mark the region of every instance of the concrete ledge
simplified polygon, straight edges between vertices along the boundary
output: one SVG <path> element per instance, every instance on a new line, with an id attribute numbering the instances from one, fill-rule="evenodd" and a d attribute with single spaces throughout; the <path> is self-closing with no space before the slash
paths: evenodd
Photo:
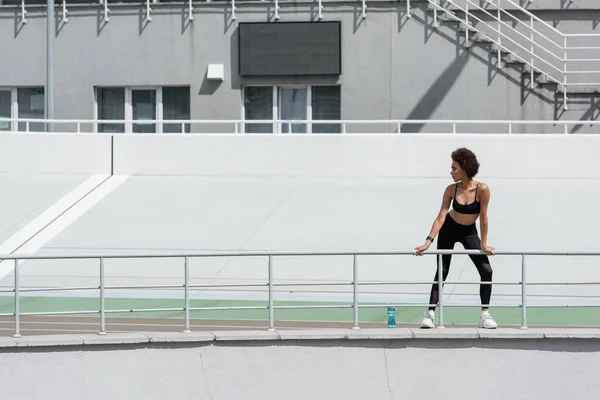
<path id="1" fill-rule="evenodd" d="M 178 332 L 157 332 L 147 333 L 150 343 L 163 343 L 206 342 L 213 342 L 216 338 L 215 334 L 208 332 L 202 332 L 192 332 L 188 333 Z"/>
<path id="2" fill-rule="evenodd" d="M 82 346 L 105 345 L 172 343 L 203 343 L 246 341 L 282 341 L 305 340 L 437 340 L 450 339 L 454 340 L 491 339 L 532 340 L 561 339 L 565 340 L 580 339 L 600 339 L 600 328 L 533 328 L 525 330 L 517 328 L 500 328 L 492 330 L 472 328 L 418 329 L 399 328 L 395 329 L 378 328 L 380 329 L 329 329 L 265 331 L 220 331 L 210 332 L 202 331 L 186 333 L 180 332 L 119 333 L 71 335 L 53 335 L 27 336 L 20 338 L 0 337 L 0 350 L 9 348 Z"/>
<path id="3" fill-rule="evenodd" d="M 24 337 L 16 339 L 12 339 L 17 347 L 35 347 L 58 346 L 80 345 L 84 345 L 84 338 L 73 335 L 45 335 L 43 336 L 32 336 Z"/>
<path id="4" fill-rule="evenodd" d="M 83 345 L 95 345 L 118 344 L 129 344 L 146 343 L 150 342 L 150 338 L 148 335 L 141 333 L 113 333 L 111 334 L 100 335 L 98 334 L 91 334 L 79 335 L 83 340 Z"/>
<path id="5" fill-rule="evenodd" d="M 412 329 L 413 334 L 415 339 L 476 339 L 480 337 L 480 333 L 478 329 L 472 328 L 444 328 L 442 329 Z"/>
<path id="6" fill-rule="evenodd" d="M 381 328 L 379 329 L 370 329 L 346 330 L 346 338 L 351 340 L 354 339 L 373 339 L 377 340 L 381 339 L 385 340 L 392 339 L 412 339 L 414 336 L 412 329 L 402 328 L 389 329 L 385 328 Z"/>
<path id="7" fill-rule="evenodd" d="M 499 328 L 497 329 L 488 330 L 486 329 L 478 329 L 479 334 L 481 339 L 545 339 L 544 329 L 530 329 L 524 330 L 517 328 Z"/>
<path id="8" fill-rule="evenodd" d="M 284 330 L 279 332 L 280 340 L 318 340 L 341 339 L 347 339 L 347 330 L 343 329 L 334 329 L 312 330 Z"/>
<path id="9" fill-rule="evenodd" d="M 268 331 L 223 331 L 211 332 L 215 337 L 215 341 L 246 341 L 269 340 L 279 340 L 279 333 L 276 331 Z"/>

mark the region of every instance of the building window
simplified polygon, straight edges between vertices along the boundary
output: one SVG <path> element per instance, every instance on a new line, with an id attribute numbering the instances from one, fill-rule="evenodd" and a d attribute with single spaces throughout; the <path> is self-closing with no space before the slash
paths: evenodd
<path id="1" fill-rule="evenodd" d="M 12 92 L 11 90 L 4 90 L 0 89 L 0 118 L 5 118 L 9 119 L 12 118 L 12 111 L 13 107 Z M 0 131 L 8 131 L 12 130 L 12 125 L 10 121 L 0 121 Z"/>
<path id="2" fill-rule="evenodd" d="M 43 87 L 23 87 L 19 88 L 0 88 L 0 118 L 27 119 L 43 119 L 45 116 L 45 100 Z M 45 123 L 25 122 L 0 122 L 0 131 L 22 131 L 41 132 L 45 131 Z"/>
<path id="3" fill-rule="evenodd" d="M 191 111 L 190 102 L 190 87 L 178 87 L 96 87 L 96 111 L 98 120 L 115 120 L 132 121 L 124 123 L 105 123 L 99 122 L 97 128 L 98 132 L 117 133 L 131 132 L 136 133 L 190 133 L 190 124 L 175 123 L 169 124 L 161 121 L 174 120 L 190 120 Z"/>
<path id="4" fill-rule="evenodd" d="M 245 86 L 243 90 L 243 117 L 246 122 L 243 127 L 245 133 L 341 133 L 341 127 L 339 123 L 318 123 L 319 120 L 341 120 L 340 93 L 340 86 Z M 281 123 L 252 122 L 252 121 L 281 120 Z M 288 122 L 284 121 L 308 121 L 306 122 Z"/>

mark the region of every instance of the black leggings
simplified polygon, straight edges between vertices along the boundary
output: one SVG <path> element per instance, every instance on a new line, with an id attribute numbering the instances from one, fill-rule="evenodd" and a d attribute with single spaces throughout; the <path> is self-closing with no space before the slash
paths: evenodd
<path id="1" fill-rule="evenodd" d="M 469 225 L 463 225 L 458 223 L 447 213 L 445 221 L 439 233 L 437 249 L 453 249 L 456 242 L 460 242 L 466 250 L 475 249 L 481 249 L 481 243 L 475 224 Z M 480 275 L 482 282 L 492 282 L 492 270 L 487 255 L 482 254 L 480 255 L 468 255 L 476 267 Z M 480 287 L 480 294 L 481 302 L 483 307 L 489 307 L 492 289 L 492 284 L 482 284 Z M 451 259 L 452 255 L 442 255 L 443 273 L 443 281 L 445 281 L 449 272 Z M 438 283 L 434 283 L 432 286 L 429 303 L 431 305 L 437 305 L 439 300 Z M 438 281 L 438 270 L 436 270 L 434 281 Z M 429 310 L 435 310 L 435 306 L 430 306 Z"/>

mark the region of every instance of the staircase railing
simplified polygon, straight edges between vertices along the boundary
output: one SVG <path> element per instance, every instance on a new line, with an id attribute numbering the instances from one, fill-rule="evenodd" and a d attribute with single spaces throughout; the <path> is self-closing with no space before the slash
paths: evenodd
<path id="1" fill-rule="evenodd" d="M 509 54 L 511 58 L 506 59 L 507 62 L 518 61 L 529 67 L 531 89 L 535 88 L 535 73 L 541 74 L 543 80 L 553 82 L 562 87 L 564 108 L 568 110 L 567 101 L 567 87 L 600 86 L 600 46 L 569 46 L 569 42 L 583 38 L 597 38 L 600 45 L 600 34 L 565 34 L 512 0 L 485 0 L 485 7 L 472 0 L 462 0 L 461 4 L 457 4 L 458 0 L 427 0 L 434 10 L 434 26 L 438 26 L 438 11 L 443 12 L 449 19 L 461 23 L 465 32 L 465 45 L 469 48 L 472 32 L 477 33 L 479 42 L 485 40 L 496 45 L 497 59 L 497 66 L 502 69 L 503 63 L 502 51 Z M 527 16 L 527 20 L 519 19 L 512 13 L 501 7 L 502 1 Z M 596 63 L 593 68 L 579 69 L 586 63 Z M 462 12 L 463 16 L 458 16 L 457 11 Z M 581 57 L 579 52 L 586 52 Z M 577 80 L 577 76 L 584 77 Z M 578 55 L 573 58 L 573 53 Z"/>

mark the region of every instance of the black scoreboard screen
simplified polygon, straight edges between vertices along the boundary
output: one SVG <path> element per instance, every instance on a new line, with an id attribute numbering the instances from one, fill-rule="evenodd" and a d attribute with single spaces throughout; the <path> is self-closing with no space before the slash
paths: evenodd
<path id="1" fill-rule="evenodd" d="M 333 22 L 282 22 L 260 23 L 240 23 L 238 29 L 239 48 L 238 57 L 240 76 L 290 76 L 341 75 L 341 24 L 338 20 Z"/>

